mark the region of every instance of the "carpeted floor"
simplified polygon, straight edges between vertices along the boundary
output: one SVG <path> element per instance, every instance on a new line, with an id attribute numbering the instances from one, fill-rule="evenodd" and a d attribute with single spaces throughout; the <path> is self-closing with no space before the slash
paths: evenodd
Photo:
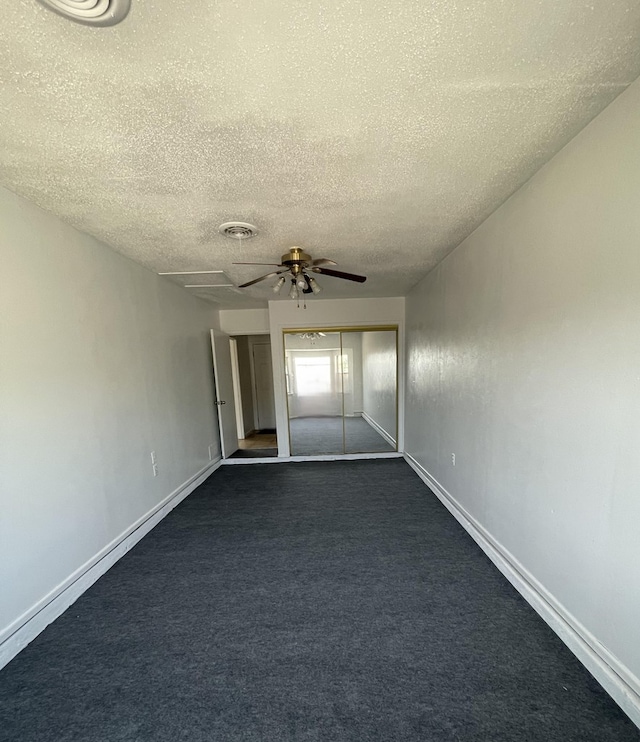
<path id="1" fill-rule="evenodd" d="M 343 454 L 343 434 L 342 417 L 328 417 L 303 417 L 290 420 L 291 455 Z M 384 438 L 361 417 L 345 417 L 345 453 L 356 453 L 369 452 L 373 453 L 390 452 L 396 450 Z"/>
<path id="2" fill-rule="evenodd" d="M 300 742 L 445 742 L 638 742 L 640 734 L 561 642 L 518 595 L 402 460 L 385 460 L 222 467 L 0 674 L 0 740 L 16 742 Z"/>

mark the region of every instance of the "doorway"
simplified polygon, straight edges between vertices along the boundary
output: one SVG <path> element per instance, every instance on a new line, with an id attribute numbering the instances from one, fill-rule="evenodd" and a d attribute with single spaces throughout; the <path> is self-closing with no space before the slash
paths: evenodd
<path id="1" fill-rule="evenodd" d="M 268 335 L 243 335 L 231 337 L 231 357 L 239 447 L 231 458 L 249 458 L 277 456 L 277 443 L 272 361 L 270 339 Z"/>
<path id="2" fill-rule="evenodd" d="M 391 453 L 397 451 L 398 406 L 397 401 L 398 352 L 397 347 L 397 326 L 382 327 L 294 330 L 284 330 L 285 367 L 287 402 L 291 456 L 364 453 Z"/>

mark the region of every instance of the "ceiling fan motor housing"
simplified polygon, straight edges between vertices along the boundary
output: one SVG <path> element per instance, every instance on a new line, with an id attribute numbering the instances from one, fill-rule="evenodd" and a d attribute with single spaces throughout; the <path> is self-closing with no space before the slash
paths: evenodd
<path id="1" fill-rule="evenodd" d="M 311 256 L 306 253 L 299 247 L 294 247 L 289 250 L 291 251 L 281 256 L 281 264 L 290 267 L 291 270 L 294 276 L 296 275 L 311 262 Z"/>

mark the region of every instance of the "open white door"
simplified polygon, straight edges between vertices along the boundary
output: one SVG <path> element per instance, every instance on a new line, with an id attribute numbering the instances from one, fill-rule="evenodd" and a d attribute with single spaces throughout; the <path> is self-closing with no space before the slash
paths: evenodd
<path id="1" fill-rule="evenodd" d="M 222 458 L 228 458 L 239 448 L 238 444 L 232 371 L 229 336 L 218 330 L 211 329 L 211 335 L 215 388 L 215 403 L 217 407 L 221 444 Z"/>

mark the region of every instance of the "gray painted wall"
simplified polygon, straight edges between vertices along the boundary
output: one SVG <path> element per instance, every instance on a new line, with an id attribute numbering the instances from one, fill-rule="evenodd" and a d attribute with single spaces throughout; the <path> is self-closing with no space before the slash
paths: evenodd
<path id="1" fill-rule="evenodd" d="M 396 376 L 397 362 L 397 346 L 396 333 L 389 331 L 372 331 L 362 333 L 363 379 L 363 413 L 387 433 L 392 440 L 397 441 L 396 420 L 396 402 L 397 380 Z"/>
<path id="2" fill-rule="evenodd" d="M 640 82 L 636 82 L 569 144 L 417 286 L 407 298 L 406 449 L 530 575 L 602 656 L 606 654 L 637 692 L 640 669 L 640 201 Z"/>
<path id="3" fill-rule="evenodd" d="M 238 359 L 238 371 L 241 397 L 242 417 L 246 436 L 253 432 L 256 427 L 255 418 L 254 397 L 252 375 L 251 371 L 252 365 L 251 350 L 248 336 L 236 336 Z"/>
<path id="4" fill-rule="evenodd" d="M 257 429 L 275 429 L 275 408 L 273 398 L 273 383 L 271 357 L 270 338 L 269 334 L 257 334 L 248 337 L 249 348 L 251 359 L 252 385 L 255 390 L 255 418 L 257 425 Z M 260 364 L 256 362 L 255 345 L 267 346 L 264 357 L 268 362 L 265 378 L 261 378 Z"/>
<path id="5" fill-rule="evenodd" d="M 208 331 L 217 314 L 205 303 L 7 191 L 0 188 L 0 248 L 4 276 L 0 308 L 0 641 L 22 624 L 34 606 L 115 538 L 210 462 L 208 446 L 215 443 L 214 458 L 218 457 L 212 390 L 211 352 Z M 159 475 L 153 478 L 150 451 L 156 451 Z"/>
<path id="6" fill-rule="evenodd" d="M 341 334 L 341 340 L 343 351 L 351 361 L 351 368 L 349 369 L 351 377 L 351 382 L 350 391 L 345 390 L 344 397 L 344 414 L 348 416 L 360 416 L 363 409 L 363 372 L 362 349 L 362 333 L 358 332 L 345 332 Z"/>

